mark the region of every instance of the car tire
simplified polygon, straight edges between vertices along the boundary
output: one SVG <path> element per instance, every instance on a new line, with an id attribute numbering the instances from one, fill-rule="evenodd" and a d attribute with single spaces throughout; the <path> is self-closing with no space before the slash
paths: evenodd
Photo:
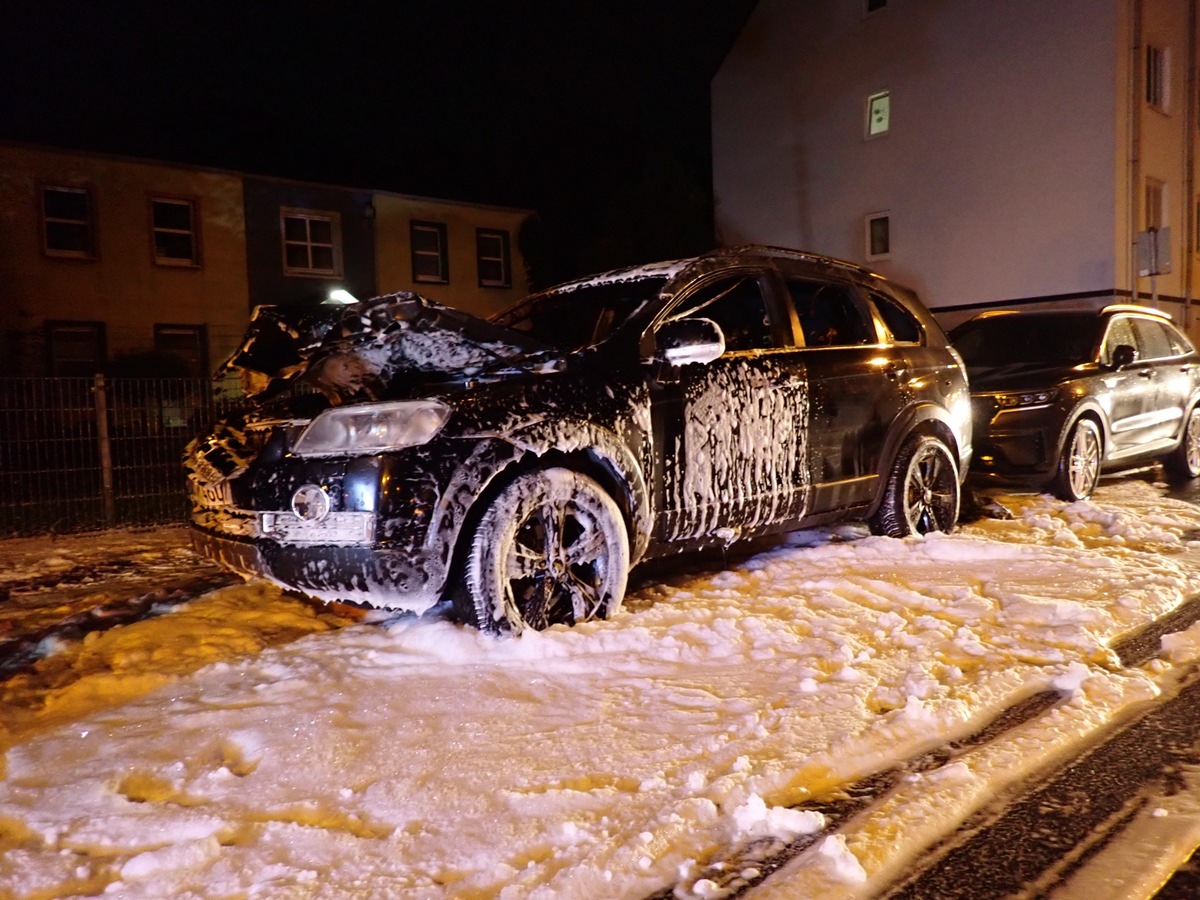
<path id="1" fill-rule="evenodd" d="M 1162 461 L 1168 478 L 1176 482 L 1188 481 L 1200 477 L 1200 405 L 1189 410 L 1179 446 Z"/>
<path id="2" fill-rule="evenodd" d="M 555 624 L 573 625 L 583 621 L 609 617 L 621 606 L 627 582 L 629 563 L 629 540 L 624 518 L 617 504 L 594 479 L 567 468 L 551 467 L 524 472 L 506 485 L 490 502 L 472 535 L 466 563 L 466 593 L 471 608 L 461 611 L 484 632 L 517 634 L 527 629 L 541 630 Z"/>
<path id="3" fill-rule="evenodd" d="M 915 534 L 926 534 L 934 531 L 951 532 L 957 521 L 961 499 L 961 489 L 957 463 L 952 452 L 942 440 L 932 435 L 919 434 L 908 437 L 892 465 L 880 506 L 868 522 L 874 533 L 894 537 L 904 537 Z"/>
<path id="4" fill-rule="evenodd" d="M 1102 455 L 1102 439 L 1099 427 L 1091 418 L 1081 418 L 1075 422 L 1063 447 L 1057 465 L 1056 475 L 1050 483 L 1050 491 L 1060 499 L 1072 502 L 1089 498 L 1099 481 Z"/>

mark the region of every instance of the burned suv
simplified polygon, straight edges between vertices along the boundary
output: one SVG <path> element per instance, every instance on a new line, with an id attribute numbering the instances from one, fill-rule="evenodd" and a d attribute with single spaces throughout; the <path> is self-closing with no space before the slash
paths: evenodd
<path id="1" fill-rule="evenodd" d="M 489 631 L 516 631 L 607 616 L 620 607 L 630 567 L 652 557 L 820 523 L 865 518 L 877 533 L 899 536 L 953 528 L 970 451 L 969 399 L 964 369 L 941 329 L 912 293 L 854 265 L 819 256 L 767 247 L 748 247 L 601 274 L 533 295 L 487 322 L 405 292 L 323 312 L 259 308 L 243 346 L 226 365 L 240 370 L 254 403 L 190 445 L 186 456 L 197 548 L 230 568 L 322 598 L 423 612 L 436 607 Z"/>

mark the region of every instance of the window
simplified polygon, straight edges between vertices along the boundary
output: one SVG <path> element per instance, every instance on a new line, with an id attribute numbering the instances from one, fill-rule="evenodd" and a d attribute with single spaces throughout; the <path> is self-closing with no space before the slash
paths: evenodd
<path id="1" fill-rule="evenodd" d="M 866 14 L 877 12 L 887 7 L 888 4 L 888 0 L 864 0 L 864 10 Z"/>
<path id="2" fill-rule="evenodd" d="M 1169 80 L 1169 60 L 1167 48 L 1147 44 L 1145 60 L 1145 100 L 1151 107 L 1166 112 L 1169 98 L 1168 88 Z"/>
<path id="3" fill-rule="evenodd" d="M 283 238 L 284 274 L 324 276 L 341 274 L 340 221 L 336 213 L 320 212 L 285 208 L 281 210 L 281 229 Z"/>
<path id="4" fill-rule="evenodd" d="M 198 244 L 195 226 L 195 203 L 185 199 L 151 198 L 151 223 L 155 264 L 167 266 L 195 266 L 199 264 Z"/>
<path id="5" fill-rule="evenodd" d="M 678 307 L 685 311 L 672 314 L 671 319 L 694 318 L 708 318 L 719 326 L 724 336 L 726 352 L 736 352 L 770 348 L 775 346 L 766 304 L 757 277 L 750 275 L 742 275 L 707 283 L 687 296 Z"/>
<path id="6" fill-rule="evenodd" d="M 52 256 L 82 258 L 95 258 L 95 252 L 91 194 L 87 188 L 73 187 L 47 186 L 42 189 L 42 212 L 45 254 Z"/>
<path id="7" fill-rule="evenodd" d="M 868 215 L 865 220 L 865 230 L 866 258 L 870 260 L 887 259 L 890 255 L 890 213 L 882 212 Z"/>
<path id="8" fill-rule="evenodd" d="M 1144 227 L 1147 231 L 1164 227 L 1166 220 L 1166 207 L 1165 186 L 1162 181 L 1152 178 L 1146 178 L 1144 188 Z"/>
<path id="9" fill-rule="evenodd" d="M 429 283 L 448 283 L 449 279 L 446 234 L 446 226 L 440 223 L 412 221 L 410 227 L 413 278 L 414 282 Z"/>
<path id="10" fill-rule="evenodd" d="M 102 370 L 106 359 L 105 336 L 105 325 L 99 322 L 48 321 L 46 325 L 47 368 L 50 376 L 90 376 Z"/>
<path id="11" fill-rule="evenodd" d="M 477 243 L 477 259 L 479 283 L 480 287 L 494 287 L 507 288 L 511 286 L 509 255 L 509 234 L 505 231 L 477 229 L 476 233 Z"/>
<path id="12" fill-rule="evenodd" d="M 1137 344 L 1132 325 L 1128 318 L 1120 317 L 1113 320 L 1110 324 L 1100 355 L 1100 363 L 1105 366 L 1112 366 L 1114 353 L 1118 346 L 1127 345 L 1136 348 Z"/>
<path id="13" fill-rule="evenodd" d="M 208 374 L 206 330 L 204 325 L 181 325 L 155 324 L 154 329 L 155 351 L 177 357 L 181 362 L 181 375 L 193 377 L 201 377 Z"/>
<path id="14" fill-rule="evenodd" d="M 887 329 L 891 342 L 896 343 L 917 343 L 921 341 L 922 330 L 920 324 L 910 311 L 893 299 L 884 295 L 871 292 L 868 297 Z"/>
<path id="15" fill-rule="evenodd" d="M 1195 202 L 1195 215 L 1193 235 L 1194 245 L 1194 252 L 1200 253 L 1200 197 Z"/>
<path id="16" fill-rule="evenodd" d="M 866 124 L 865 137 L 869 139 L 886 135 L 889 130 L 890 106 L 890 91 L 883 91 L 871 95 L 867 98 L 866 111 Z"/>
<path id="17" fill-rule="evenodd" d="M 804 336 L 805 346 L 812 347 L 860 345 L 876 342 L 874 330 L 852 289 L 842 284 L 812 281 L 788 277 L 787 286 Z"/>

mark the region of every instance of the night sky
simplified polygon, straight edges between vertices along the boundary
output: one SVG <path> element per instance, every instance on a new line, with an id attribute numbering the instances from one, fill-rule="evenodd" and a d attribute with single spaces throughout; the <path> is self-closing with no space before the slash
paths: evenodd
<path id="1" fill-rule="evenodd" d="M 348 186 L 538 209 L 548 223 L 595 236 L 606 202 L 653 167 L 675 166 L 706 192 L 710 184 L 709 82 L 753 6 L 753 0 L 492 0 L 385 0 L 216 3 L 11 1 L 5 5 L 0 74 L 0 138 L 183 162 Z"/>

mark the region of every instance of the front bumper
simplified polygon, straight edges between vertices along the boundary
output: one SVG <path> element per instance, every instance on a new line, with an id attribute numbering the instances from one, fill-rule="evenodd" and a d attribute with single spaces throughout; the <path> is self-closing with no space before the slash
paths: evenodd
<path id="1" fill-rule="evenodd" d="M 445 582 L 445 568 L 439 560 L 422 553 L 403 552 L 356 546 L 282 544 L 270 539 L 245 540 L 217 534 L 193 525 L 192 544 L 197 553 L 247 578 L 263 578 L 288 589 L 295 589 L 327 602 L 347 601 L 422 614 L 438 602 Z"/>
<path id="2" fill-rule="evenodd" d="M 1064 417 L 1064 412 L 1053 405 L 1034 409 L 1020 409 L 996 413 L 987 421 L 976 421 L 973 436 L 974 452 L 971 471 L 973 477 L 1000 483 L 1039 486 L 1054 476 L 1058 463 L 1059 443 Z"/>

